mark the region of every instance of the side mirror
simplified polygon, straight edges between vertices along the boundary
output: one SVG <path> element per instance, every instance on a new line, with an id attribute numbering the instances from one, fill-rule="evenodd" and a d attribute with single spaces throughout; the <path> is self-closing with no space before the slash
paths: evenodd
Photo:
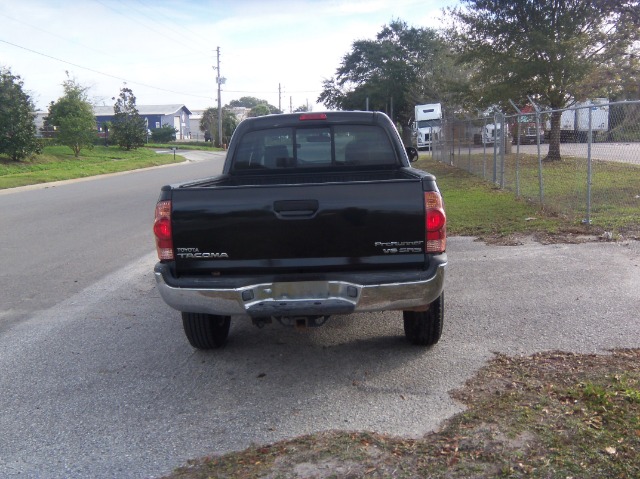
<path id="1" fill-rule="evenodd" d="M 407 146 L 405 147 L 410 162 L 414 162 L 417 161 L 419 156 L 418 151 L 415 147 Z"/>

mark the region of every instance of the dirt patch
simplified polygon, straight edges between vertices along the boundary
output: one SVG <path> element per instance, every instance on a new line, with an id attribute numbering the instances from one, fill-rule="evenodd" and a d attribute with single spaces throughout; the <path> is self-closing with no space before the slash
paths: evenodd
<path id="1" fill-rule="evenodd" d="M 485 479 L 497 477 L 522 478 L 595 478 L 608 477 L 631 478 L 640 477 L 640 349 L 615 351 L 606 355 L 586 355 L 558 352 L 548 352 L 526 357 L 497 356 L 461 389 L 453 392 L 453 397 L 467 406 L 467 410 L 447 421 L 439 431 L 419 440 L 390 437 L 374 433 L 334 431 L 310 435 L 265 446 L 255 446 L 244 451 L 193 461 L 186 467 L 176 470 L 169 478 L 299 479 L 356 478 L 470 478 Z"/>
<path id="2" fill-rule="evenodd" d="M 640 234 L 636 232 L 630 232 L 625 234 L 602 231 L 588 233 L 580 231 L 570 231 L 566 232 L 551 233 L 547 232 L 525 233 L 514 233 L 506 235 L 486 235 L 478 237 L 476 241 L 484 242 L 487 244 L 501 246 L 517 246 L 534 243 L 545 244 L 580 244 L 590 242 L 607 242 L 624 243 L 630 241 L 636 241 L 640 240 Z"/>

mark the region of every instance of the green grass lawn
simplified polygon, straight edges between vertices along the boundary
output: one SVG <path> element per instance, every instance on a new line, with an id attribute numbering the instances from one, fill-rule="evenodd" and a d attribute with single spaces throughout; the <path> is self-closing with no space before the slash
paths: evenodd
<path id="1" fill-rule="evenodd" d="M 176 156 L 175 161 L 173 155 L 159 154 L 150 149 L 142 148 L 136 150 L 126 151 L 114 146 L 109 147 L 97 146 L 92 150 L 84 149 L 78 158 L 75 158 L 70 148 L 63 146 L 46 146 L 43 153 L 24 161 L 16 162 L 0 156 L 0 189 L 85 177 L 132 170 L 184 161 L 184 157 Z"/>
<path id="2" fill-rule="evenodd" d="M 417 168 L 433 173 L 437 179 L 437 183 L 443 195 L 447 217 L 447 230 L 449 235 L 462 235 L 473 236 L 496 235 L 505 236 L 517 233 L 528 234 L 541 231 L 552 233 L 576 229 L 573 224 L 558 216 L 549 214 L 541 210 L 536 204 L 515 198 L 512 192 L 500 189 L 490 183 L 463 170 L 428 159 L 421 159 L 412 165 Z"/>
<path id="3" fill-rule="evenodd" d="M 581 228 L 582 222 L 587 216 L 587 161 L 582 158 L 567 157 L 560 162 L 544 162 L 542 169 L 544 202 L 540 203 L 539 167 L 537 157 L 530 155 L 520 155 L 516 176 L 516 155 L 505 155 L 504 191 L 499 189 L 490 181 L 493 171 L 492 159 L 485 160 L 482 155 L 470 155 L 460 162 L 461 168 L 456 168 L 431 160 L 430 155 L 424 155 L 414 166 L 432 172 L 438 177 L 438 183 L 448 199 L 448 213 L 451 217 L 451 227 L 463 226 L 468 233 L 481 232 L 487 227 L 481 223 L 472 225 L 475 214 L 482 218 L 499 216 L 501 225 L 512 225 L 505 228 L 517 231 L 536 230 L 541 227 L 551 231 L 559 225 Z M 640 165 L 602 161 L 592 161 L 590 218 L 594 230 L 604 230 L 631 236 L 640 235 Z M 528 220 L 526 226 L 521 223 L 523 213 L 537 220 Z M 486 190 L 493 190 L 494 196 L 487 195 Z M 516 192 L 521 196 L 513 203 Z M 451 197 L 456 198 L 456 203 L 451 205 Z M 481 204 L 483 208 L 475 208 L 473 204 Z M 502 195 L 507 195 L 510 199 L 505 201 Z M 474 176 L 467 173 L 467 169 L 473 172 Z"/>

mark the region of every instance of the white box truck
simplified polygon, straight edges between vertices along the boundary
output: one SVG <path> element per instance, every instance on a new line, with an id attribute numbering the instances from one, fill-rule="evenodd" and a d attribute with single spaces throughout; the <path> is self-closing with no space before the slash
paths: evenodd
<path id="1" fill-rule="evenodd" d="M 561 117 L 560 138 L 561 142 L 587 142 L 589 127 L 589 115 L 591 118 L 592 130 L 594 141 L 600 136 L 603 136 L 609 129 L 609 100 L 606 98 L 596 98 L 583 102 L 579 102 L 572 106 L 572 109 L 563 111 Z"/>
<path id="2" fill-rule="evenodd" d="M 439 142 L 442 138 L 442 108 L 440 103 L 416 105 L 415 112 L 414 132 L 417 138 L 417 149 L 432 149 L 434 142 Z"/>
<path id="3" fill-rule="evenodd" d="M 488 145 L 492 145 L 496 143 L 499 145 L 503 144 L 503 123 L 498 123 L 496 124 L 493 123 L 485 125 L 482 131 L 482 138 L 483 144 Z M 507 125 L 505 123 L 505 128 L 508 136 L 509 129 Z"/>

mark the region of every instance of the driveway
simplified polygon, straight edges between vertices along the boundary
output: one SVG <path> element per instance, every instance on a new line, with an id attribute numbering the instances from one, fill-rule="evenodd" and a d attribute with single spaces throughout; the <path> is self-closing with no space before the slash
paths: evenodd
<path id="1" fill-rule="evenodd" d="M 462 237 L 449 239 L 445 329 L 441 343 L 428 350 L 405 343 L 400 313 L 364 314 L 332 318 L 325 327 L 302 332 L 274 326 L 258 329 L 242 318 L 233 318 L 229 343 L 222 351 L 204 352 L 191 349 L 182 332 L 178 313 L 163 305 L 153 284 L 154 253 L 147 254 L 90 285 L 68 299 L 14 325 L 0 336 L 0 451 L 0 477 L 97 478 L 158 476 L 194 457 L 244 448 L 253 443 L 264 443 L 328 429 L 366 430 L 411 437 L 423 436 L 462 408 L 449 397 L 449 390 L 461 387 L 496 352 L 514 355 L 553 350 L 606 353 L 611 348 L 638 347 L 640 323 L 640 248 L 638 242 L 541 245 L 534 242 L 515 247 L 491 246 Z"/>

